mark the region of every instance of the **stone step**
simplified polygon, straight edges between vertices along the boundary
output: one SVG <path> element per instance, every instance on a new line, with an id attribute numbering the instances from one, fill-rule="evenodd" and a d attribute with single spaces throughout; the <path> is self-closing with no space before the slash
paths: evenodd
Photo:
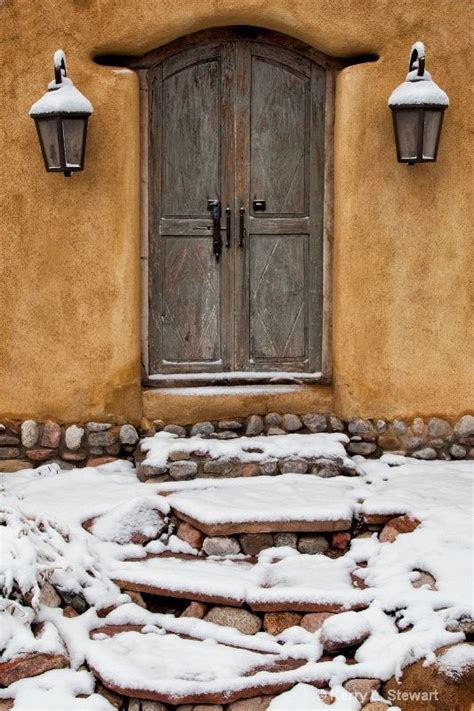
<path id="1" fill-rule="evenodd" d="M 208 536 L 226 536 L 246 533 L 250 534 L 288 532 L 300 533 L 304 532 L 309 533 L 346 531 L 350 529 L 352 521 L 351 519 L 332 519 L 324 521 L 309 521 L 293 520 L 283 521 L 273 520 L 233 522 L 208 524 L 200 520 L 181 512 L 178 507 L 172 506 L 173 513 L 180 519 L 188 523 Z"/>
<path id="2" fill-rule="evenodd" d="M 239 436 L 233 431 L 231 439 L 218 439 L 218 435 L 204 429 L 199 433 L 187 438 L 179 437 L 173 433 L 164 431 L 141 441 L 136 453 L 137 473 L 141 480 L 178 481 L 200 478 L 232 478 L 238 476 L 252 477 L 256 476 L 292 473 L 306 473 L 328 478 L 343 474 L 354 477 L 358 472 L 357 466 L 347 454 L 345 447 L 349 441 L 346 435 L 339 433 L 287 434 L 272 434 L 252 437 Z"/>
<path id="3" fill-rule="evenodd" d="M 61 669 L 69 666 L 69 661 L 64 655 L 55 653 L 30 653 L 26 654 L 22 654 L 7 661 L 0 661 L 0 686 L 7 686 L 21 679 L 39 675 L 54 669 Z"/>
<path id="4" fill-rule="evenodd" d="M 343 558 L 332 559 L 321 555 L 306 555 L 285 549 L 274 549 L 262 554 L 255 565 L 247 561 L 218 560 L 199 558 L 190 561 L 175 557 L 152 557 L 118 563 L 110 573 L 115 582 L 124 590 L 132 590 L 161 596 L 235 607 L 246 606 L 255 611 L 336 612 L 351 609 L 364 609 L 372 598 L 370 589 L 360 589 L 353 584 L 354 563 Z"/>
<path id="5" fill-rule="evenodd" d="M 255 696 L 281 693 L 294 685 L 296 679 L 292 672 L 307 664 L 305 659 L 288 659 L 278 654 L 264 654 L 244 648 L 234 647 L 214 641 L 210 644 L 157 630 L 144 632 L 134 629 L 105 627 L 94 631 L 87 656 L 87 662 L 94 675 L 110 690 L 127 697 L 159 701 L 170 705 L 193 704 L 215 704 L 228 703 Z M 314 684 L 324 686 L 323 682 L 315 680 Z"/>
<path id="6" fill-rule="evenodd" d="M 351 479 L 327 480 L 295 474 L 287 474 L 277 477 L 239 478 L 223 481 L 186 482 L 173 488 L 169 485 L 160 488 L 160 493 L 166 493 L 168 502 L 175 516 L 209 536 L 223 536 L 245 533 L 302 532 L 324 532 L 345 531 L 350 529 L 354 512 L 354 491 L 355 485 Z"/>

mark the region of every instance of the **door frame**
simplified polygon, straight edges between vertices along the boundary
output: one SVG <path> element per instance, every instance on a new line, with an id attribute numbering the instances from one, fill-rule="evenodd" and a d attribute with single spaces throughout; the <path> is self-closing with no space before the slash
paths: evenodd
<path id="1" fill-rule="evenodd" d="M 207 29 L 177 39 L 138 58 L 131 58 L 127 65 L 137 72 L 139 80 L 140 118 L 140 219 L 141 245 L 140 251 L 141 273 L 141 356 L 143 384 L 148 387 L 200 386 L 217 384 L 224 385 L 309 382 L 327 384 L 332 381 L 332 278 L 334 175 L 334 126 L 336 73 L 346 66 L 344 62 L 327 56 L 310 46 L 290 36 L 252 26 L 237 26 Z M 165 59 L 195 45 L 224 39 L 238 39 L 287 48 L 308 58 L 326 70 L 324 145 L 323 248 L 323 285 L 321 371 L 312 373 L 236 373 L 228 372 L 202 376 L 195 374 L 167 374 L 149 376 L 148 350 L 149 344 L 149 252 L 150 216 L 148 195 L 150 175 L 148 161 L 149 139 L 149 98 L 148 77 L 150 69 Z"/>

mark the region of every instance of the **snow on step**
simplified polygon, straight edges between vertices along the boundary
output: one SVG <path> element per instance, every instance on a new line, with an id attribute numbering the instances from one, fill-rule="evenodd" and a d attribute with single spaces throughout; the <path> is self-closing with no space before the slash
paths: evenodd
<path id="1" fill-rule="evenodd" d="M 112 610 L 102 621 L 102 626 L 93 632 L 100 632 L 108 628 L 112 630 L 130 625 L 141 628 L 158 627 L 169 633 L 197 640 L 207 640 L 211 639 L 227 646 L 242 648 L 262 653 L 280 654 L 282 649 L 280 642 L 276 641 L 274 637 L 265 634 L 255 635 L 248 635 L 232 627 L 227 627 L 201 619 L 184 616 L 176 618 L 172 613 L 154 613 L 133 603 L 126 603 Z"/>
<path id="2" fill-rule="evenodd" d="M 184 482 L 180 485 L 160 487 L 161 491 L 175 491 L 167 499 L 175 514 L 193 525 L 208 535 L 227 535 L 245 532 L 302 531 L 336 531 L 349 529 L 353 516 L 356 484 L 346 477 L 337 477 L 327 480 L 300 474 L 283 474 L 278 477 L 262 476 L 253 478 L 241 477 L 234 479 L 217 481 Z"/>
<path id="3" fill-rule="evenodd" d="M 117 562 L 114 568 L 109 571 L 110 576 L 122 587 L 135 590 L 173 597 L 238 606 L 245 600 L 248 588 L 254 585 L 254 567 L 251 563 L 207 560 L 187 560 L 171 557 L 152 557 L 144 560 Z"/>
<path id="4" fill-rule="evenodd" d="M 109 573 L 121 587 L 166 596 L 234 606 L 246 603 L 255 611 L 336 611 L 344 609 L 359 609 L 365 607 L 372 598 L 370 590 L 359 590 L 352 586 L 350 574 L 355 567 L 354 562 L 344 558 L 332 559 L 322 556 L 303 555 L 289 548 L 276 548 L 263 551 L 257 564 L 224 560 L 185 560 L 174 558 L 155 558 L 117 563 Z"/>
<path id="5" fill-rule="evenodd" d="M 191 453 L 199 451 L 201 456 L 206 455 L 213 459 L 234 457 L 243 462 L 261 462 L 271 459 L 277 459 L 295 456 L 309 459 L 314 458 L 341 459 L 348 468 L 355 469 L 354 462 L 348 457 L 344 445 L 350 441 L 344 433 L 288 434 L 268 436 L 240 437 L 231 440 L 205 439 L 199 436 L 180 438 L 175 434 L 162 431 L 151 437 L 143 439 L 140 445 L 142 451 L 147 454 L 143 464 L 159 467 L 164 467 L 167 463 L 170 454 L 174 452 L 186 452 Z"/>
<path id="6" fill-rule="evenodd" d="M 263 611 L 298 610 L 306 612 L 326 611 L 339 611 L 345 609 L 362 609 L 372 600 L 371 590 L 360 590 L 353 587 L 350 574 L 354 569 L 354 563 L 346 558 L 332 559 L 322 555 L 310 555 L 300 554 L 290 548 L 282 549 L 268 549 L 259 555 L 259 563 L 255 566 L 260 584 L 248 593 L 248 603 L 254 611 Z"/>
<path id="7" fill-rule="evenodd" d="M 121 632 L 112 636 L 97 634 L 88 646 L 87 661 L 93 672 L 109 688 L 127 696 L 157 700 L 172 704 L 195 703 L 221 703 L 223 698 L 228 702 L 247 696 L 286 690 L 294 684 L 291 676 L 279 671 L 272 673 L 272 665 L 277 667 L 281 659 L 278 655 L 261 653 L 227 646 L 210 639 L 206 642 L 186 639 L 156 629 L 145 634 L 137 631 Z"/>

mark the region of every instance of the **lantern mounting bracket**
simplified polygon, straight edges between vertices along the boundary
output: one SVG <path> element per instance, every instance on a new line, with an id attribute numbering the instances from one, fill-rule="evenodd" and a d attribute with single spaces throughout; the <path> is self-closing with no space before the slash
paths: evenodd
<path id="1" fill-rule="evenodd" d="M 53 61 L 54 69 L 54 73 L 55 83 L 58 85 L 62 83 L 63 77 L 67 77 L 67 72 L 65 55 L 62 50 L 57 50 L 54 55 Z"/>
<path id="2" fill-rule="evenodd" d="M 411 72 L 415 69 L 417 69 L 417 75 L 420 79 L 424 76 L 425 62 L 425 48 L 423 43 L 419 41 L 412 46 L 411 51 L 409 63 L 409 72 Z"/>

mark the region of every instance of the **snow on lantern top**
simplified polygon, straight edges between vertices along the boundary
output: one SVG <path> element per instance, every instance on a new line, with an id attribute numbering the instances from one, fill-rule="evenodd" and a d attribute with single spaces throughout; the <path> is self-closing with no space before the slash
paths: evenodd
<path id="1" fill-rule="evenodd" d="M 429 72 L 425 70 L 425 48 L 423 43 L 418 41 L 412 45 L 410 57 L 409 71 L 404 82 L 397 87 L 392 93 L 387 103 L 391 107 L 412 106 L 416 107 L 427 106 L 442 106 L 447 107 L 449 104 L 449 99 L 446 93 L 432 80 Z"/>
<path id="2" fill-rule="evenodd" d="M 42 116 L 52 114 L 64 114 L 77 113 L 89 115 L 93 113 L 93 107 L 91 103 L 74 85 L 72 81 L 66 75 L 66 64 L 64 52 L 59 49 L 54 54 L 54 63 L 55 79 L 48 84 L 48 91 L 37 101 L 32 106 L 29 113 L 32 117 Z"/>

